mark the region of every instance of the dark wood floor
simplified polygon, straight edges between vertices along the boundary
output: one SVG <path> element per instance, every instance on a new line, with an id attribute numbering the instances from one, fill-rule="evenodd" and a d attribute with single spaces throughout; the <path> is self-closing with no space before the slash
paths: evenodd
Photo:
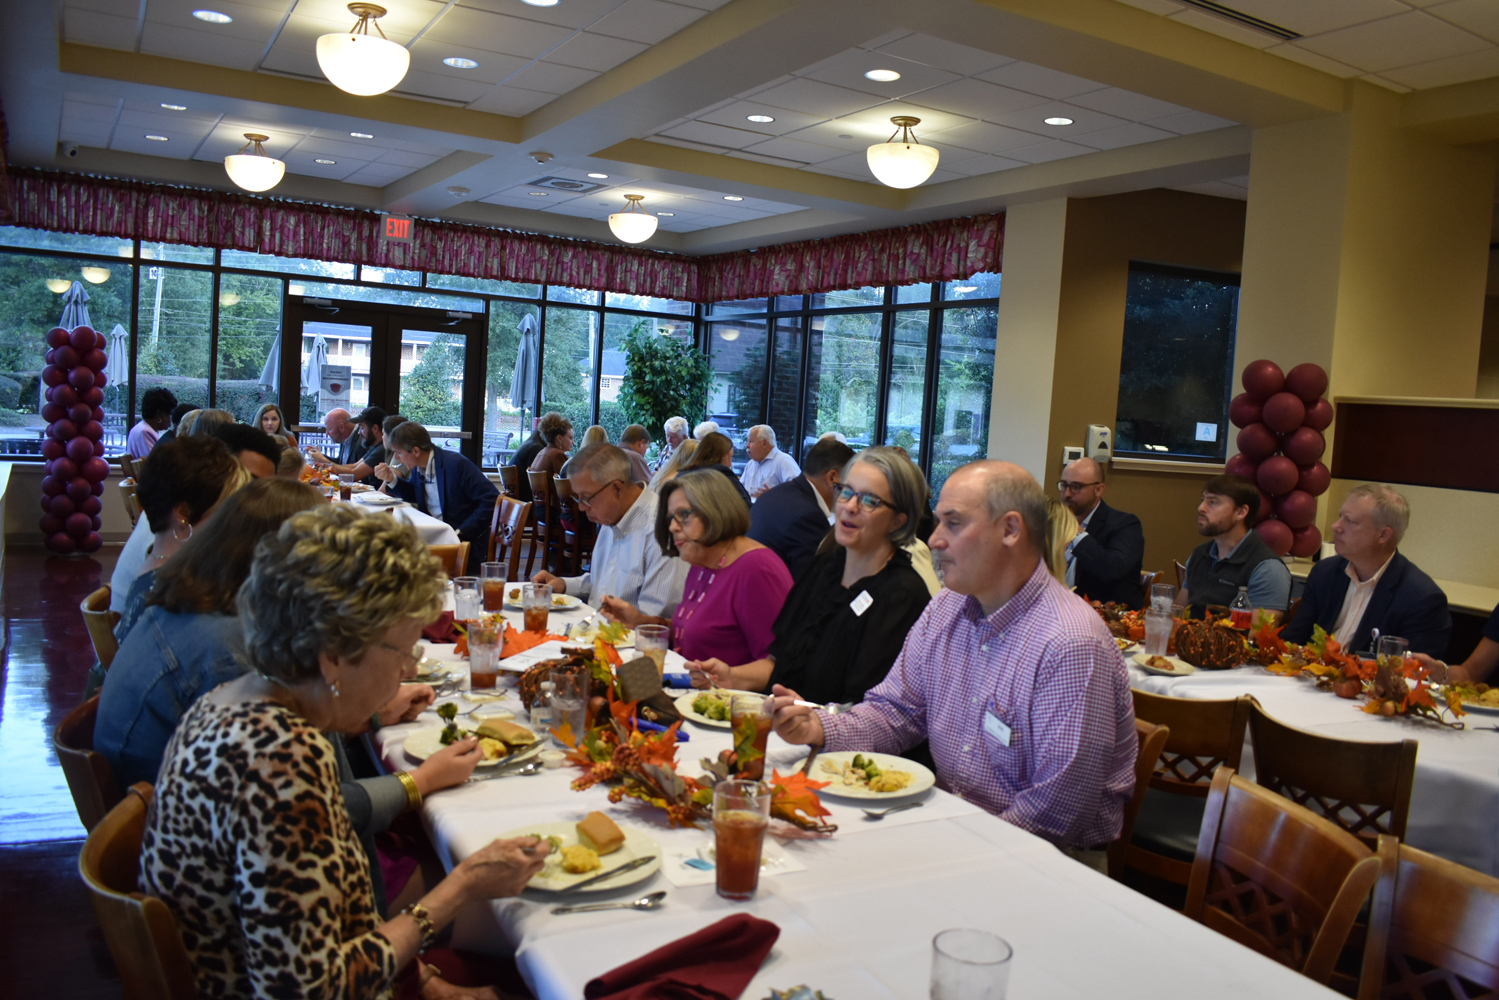
<path id="1" fill-rule="evenodd" d="M 84 833 L 49 741 L 56 722 L 78 703 L 94 654 L 77 607 L 85 595 L 107 580 L 118 549 L 107 549 L 94 557 L 58 558 L 41 549 L 10 548 L 6 551 L 3 590 L 7 642 L 0 671 L 0 767 L 5 778 L 0 793 L 0 978 L 0 997 L 119 998 L 120 989 L 76 867 Z"/>

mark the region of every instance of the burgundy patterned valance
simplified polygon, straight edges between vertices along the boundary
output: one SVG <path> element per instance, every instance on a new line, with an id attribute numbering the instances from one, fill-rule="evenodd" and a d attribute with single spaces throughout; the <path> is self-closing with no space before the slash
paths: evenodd
<path id="1" fill-rule="evenodd" d="M 699 257 L 432 220 L 420 220 L 412 245 L 378 239 L 383 217 L 376 212 L 234 193 L 23 168 L 9 174 L 13 225 L 49 230 L 137 239 L 527 283 L 541 283 L 702 302 L 827 291 L 864 286 L 966 278 L 975 273 L 1001 270 L 1003 215 L 982 216 L 704 257 Z"/>

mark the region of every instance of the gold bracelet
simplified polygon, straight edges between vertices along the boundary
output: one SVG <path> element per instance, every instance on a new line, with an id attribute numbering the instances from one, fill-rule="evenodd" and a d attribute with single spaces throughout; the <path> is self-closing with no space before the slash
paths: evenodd
<path id="1" fill-rule="evenodd" d="M 420 789 L 414 779 L 408 772 L 402 770 L 395 772 L 395 776 L 404 787 L 407 797 L 409 809 L 413 811 L 420 809 L 423 799 Z"/>
<path id="2" fill-rule="evenodd" d="M 411 916 L 417 924 L 421 935 L 421 942 L 417 951 L 422 952 L 429 950 L 435 941 L 437 929 L 426 907 L 419 903 L 412 903 L 400 912 Z"/>

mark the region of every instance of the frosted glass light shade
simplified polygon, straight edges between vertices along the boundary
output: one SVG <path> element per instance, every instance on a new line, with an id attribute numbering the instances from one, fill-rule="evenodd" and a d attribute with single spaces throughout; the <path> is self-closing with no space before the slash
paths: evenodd
<path id="1" fill-rule="evenodd" d="M 320 68 L 333 84 L 346 92 L 360 96 L 373 96 L 389 91 L 403 79 L 409 69 L 410 53 L 406 48 L 387 39 L 364 34 L 340 33 L 320 36 L 315 47 Z"/>
<path id="2" fill-rule="evenodd" d="M 257 192 L 268 190 L 278 184 L 284 175 L 286 166 L 284 162 L 264 154 L 246 153 L 225 156 L 225 166 L 227 174 L 236 185 L 248 191 Z"/>
<path id="3" fill-rule="evenodd" d="M 879 181 L 887 186 L 901 189 L 915 187 L 929 178 L 937 167 L 940 153 L 934 148 L 911 142 L 899 142 L 893 141 L 869 146 L 867 152 L 867 161 L 872 172 Z"/>
<path id="4" fill-rule="evenodd" d="M 628 207 L 626 211 L 611 214 L 608 218 L 610 228 L 614 235 L 623 242 L 632 244 L 644 242 L 654 234 L 660 221 L 655 216 L 638 210 L 641 196 L 627 195 Z"/>

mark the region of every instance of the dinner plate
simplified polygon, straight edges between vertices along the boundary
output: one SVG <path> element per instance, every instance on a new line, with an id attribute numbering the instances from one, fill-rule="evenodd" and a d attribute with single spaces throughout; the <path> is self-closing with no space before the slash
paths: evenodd
<path id="1" fill-rule="evenodd" d="M 353 500 L 359 503 L 372 506 L 395 506 L 404 502 L 398 497 L 376 491 L 372 491 L 368 493 L 354 495 Z"/>
<path id="2" fill-rule="evenodd" d="M 404 752 L 414 760 L 423 761 L 445 747 L 441 741 L 441 735 L 445 726 L 421 730 L 408 736 L 403 743 Z M 517 754 L 532 749 L 536 744 L 511 749 L 507 756 L 491 760 L 483 760 L 476 766 L 480 768 L 494 767 L 511 760 Z M 459 728 L 477 728 L 477 722 L 470 727 L 466 720 Z M 538 743 L 545 742 L 539 738 Z"/>
<path id="3" fill-rule="evenodd" d="M 575 596 L 563 594 L 559 595 L 553 594 L 551 610 L 560 612 L 572 610 L 581 606 L 583 602 Z M 511 594 L 516 588 L 510 588 L 506 594 L 505 606 L 513 610 L 523 610 L 521 599 L 517 596 L 512 598 Z"/>
<path id="4" fill-rule="evenodd" d="M 812 781 L 828 782 L 826 787 L 818 790 L 819 794 L 842 798 L 865 800 L 887 800 L 907 797 L 925 792 L 935 785 L 935 776 L 932 771 L 919 763 L 901 757 L 867 751 L 822 752 L 818 757 L 809 776 Z M 874 792 L 861 785 L 843 785 L 835 773 L 826 768 L 851 763 L 857 755 L 871 759 L 884 771 L 903 771 L 912 774 L 912 780 L 905 788 L 892 792 Z M 802 760 L 791 766 L 793 772 L 800 769 Z"/>
<path id="5" fill-rule="evenodd" d="M 1151 665 L 1146 662 L 1148 658 L 1146 654 L 1142 652 L 1134 655 L 1131 660 L 1136 666 L 1148 673 L 1166 676 L 1185 676 L 1195 673 L 1197 668 L 1175 656 L 1164 656 L 1166 660 L 1172 664 L 1172 669 L 1166 669 Z"/>
<path id="6" fill-rule="evenodd" d="M 604 879 L 578 891 L 582 893 L 606 892 L 649 879 L 660 867 L 661 847 L 641 829 L 625 824 L 618 824 L 625 837 L 625 843 L 613 853 L 601 856 L 602 868 L 576 874 L 563 871 L 559 854 L 551 855 L 546 866 L 530 880 L 526 888 L 550 891 L 560 891 L 641 857 L 653 857 L 651 862 L 612 878 Z M 544 837 L 559 836 L 564 847 L 580 843 L 574 821 L 531 824 L 513 829 L 499 835 L 502 840 L 533 835 Z"/>
<path id="7" fill-rule="evenodd" d="M 727 720 L 714 720 L 693 710 L 692 706 L 695 699 L 708 692 L 702 689 L 696 689 L 675 699 L 674 704 L 683 717 L 703 726 L 722 729 L 731 729 L 731 722 Z M 720 694 L 729 695 L 736 693 L 747 694 L 752 692 L 736 692 L 729 689 L 716 689 Z"/>
<path id="8" fill-rule="evenodd" d="M 1474 713 L 1488 715 L 1499 715 L 1499 706 L 1495 706 L 1478 703 L 1463 701 L 1462 706 L 1465 713 Z M 1446 687 L 1442 685 L 1430 685 L 1434 693 L 1439 694 L 1445 699 Z"/>

